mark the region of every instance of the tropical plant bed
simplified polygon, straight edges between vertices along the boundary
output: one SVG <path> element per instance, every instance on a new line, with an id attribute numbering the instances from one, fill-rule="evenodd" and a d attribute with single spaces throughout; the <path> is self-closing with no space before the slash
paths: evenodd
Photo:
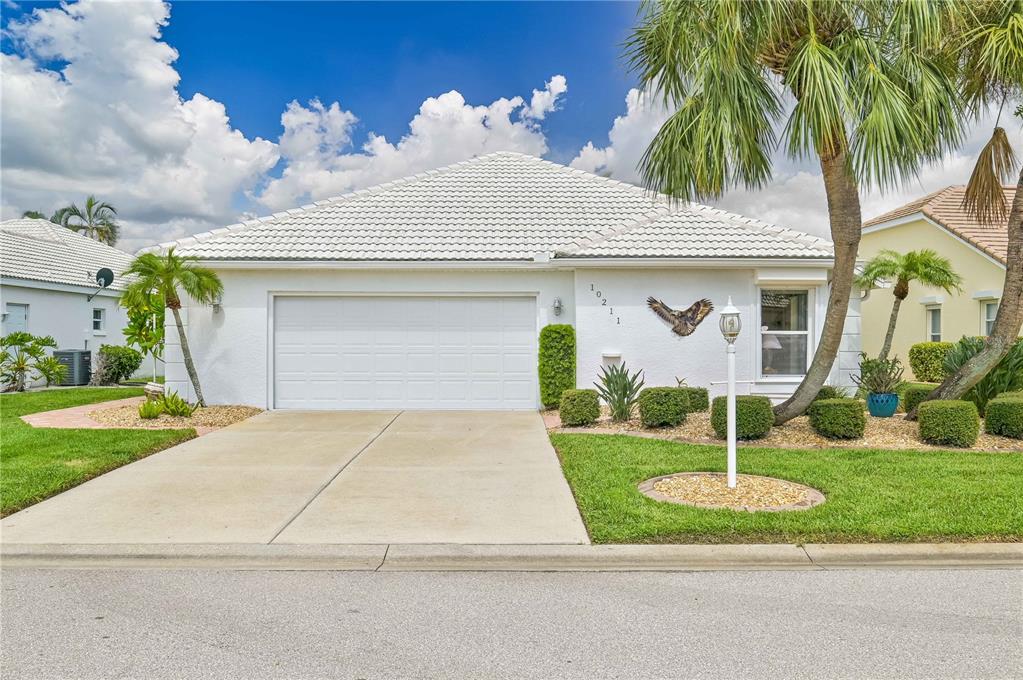
<path id="1" fill-rule="evenodd" d="M 919 422 L 906 421 L 902 416 L 887 418 L 867 417 L 864 438 L 848 440 L 830 440 L 816 433 L 810 426 L 808 417 L 803 416 L 791 420 L 781 426 L 773 427 L 765 438 L 753 441 L 739 442 L 740 446 L 792 448 L 823 448 L 859 449 L 868 448 L 899 450 L 946 450 L 950 448 L 929 445 L 919 440 Z M 549 430 L 556 432 L 566 432 L 604 434 L 627 434 L 692 443 L 721 445 L 722 441 L 715 436 L 709 412 L 690 413 L 684 423 L 676 427 L 644 428 L 638 417 L 625 422 L 613 422 L 604 408 L 600 418 L 590 427 L 562 428 L 555 412 L 545 412 L 544 417 Z M 970 450 L 996 452 L 1023 452 L 1023 440 L 1009 438 L 985 433 L 982 426 L 976 445 Z"/>
<path id="2" fill-rule="evenodd" d="M 739 473 L 791 481 L 821 491 L 827 502 L 799 512 L 747 512 L 725 509 L 709 509 L 654 500 L 642 494 L 638 485 L 653 478 L 687 472 L 725 472 L 725 448 L 627 436 L 553 433 L 551 439 L 594 543 L 743 543 L 1023 541 L 1023 510 L 1018 497 L 1023 474 L 1023 456 L 996 456 L 974 451 L 897 451 L 862 448 L 853 450 L 822 448 L 813 451 L 772 448 L 741 448 L 738 453 Z"/>
<path id="3" fill-rule="evenodd" d="M 153 419 L 140 418 L 137 406 L 122 406 L 110 408 L 100 408 L 88 414 L 90 418 L 100 423 L 116 427 L 130 428 L 159 429 L 190 427 L 207 428 L 219 428 L 240 422 L 263 411 L 255 407 L 227 405 L 199 408 L 189 417 L 177 417 L 163 413 Z"/>

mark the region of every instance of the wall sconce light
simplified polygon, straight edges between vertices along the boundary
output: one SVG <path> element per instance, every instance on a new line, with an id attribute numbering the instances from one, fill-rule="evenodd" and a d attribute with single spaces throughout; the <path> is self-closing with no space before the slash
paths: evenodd
<path id="1" fill-rule="evenodd" d="M 560 316 L 563 310 L 563 306 L 562 301 L 560 297 L 556 297 L 553 301 L 553 305 L 552 305 L 555 316 Z"/>

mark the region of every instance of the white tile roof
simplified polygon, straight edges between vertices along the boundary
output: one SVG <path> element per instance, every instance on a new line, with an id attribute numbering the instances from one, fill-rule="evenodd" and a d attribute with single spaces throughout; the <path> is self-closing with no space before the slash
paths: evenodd
<path id="1" fill-rule="evenodd" d="M 283 212 L 156 246 L 149 250 L 173 248 L 180 254 L 220 260 L 416 261 L 529 261 L 539 253 L 556 253 L 558 257 L 759 257 L 831 258 L 830 244 L 797 232 L 781 229 L 702 206 L 673 204 L 667 198 L 635 186 L 517 153 L 500 152 Z"/>
<path id="2" fill-rule="evenodd" d="M 102 267 L 110 268 L 116 275 L 110 288 L 123 291 L 124 279 L 120 274 L 132 263 L 133 255 L 106 245 L 61 226 L 42 219 L 23 218 L 0 222 L 0 276 L 90 287 L 96 286 L 95 272 Z"/>

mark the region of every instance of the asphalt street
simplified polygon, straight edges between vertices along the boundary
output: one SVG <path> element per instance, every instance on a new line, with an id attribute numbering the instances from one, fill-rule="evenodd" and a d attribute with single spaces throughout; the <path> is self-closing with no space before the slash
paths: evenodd
<path id="1" fill-rule="evenodd" d="M 666 573 L 440 573 L 43 570 L 11 569 L 2 571 L 2 635 L 0 675 L 4 678 L 463 678 L 935 678 L 1023 678 L 1023 570 L 889 570 Z"/>

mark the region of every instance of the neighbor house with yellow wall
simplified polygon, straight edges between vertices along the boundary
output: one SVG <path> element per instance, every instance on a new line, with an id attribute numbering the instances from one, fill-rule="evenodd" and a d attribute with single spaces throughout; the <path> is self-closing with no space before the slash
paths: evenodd
<path id="1" fill-rule="evenodd" d="M 965 186 L 950 186 L 865 222 L 858 259 L 865 262 L 886 248 L 902 253 L 914 250 L 930 249 L 949 259 L 954 269 L 963 279 L 962 292 L 951 294 L 913 282 L 909 296 L 902 304 L 891 352 L 908 366 L 908 351 L 913 344 L 926 341 L 956 341 L 964 335 L 988 335 L 994 322 L 1005 276 L 1008 238 L 1007 221 L 994 225 L 984 225 L 967 215 L 962 207 Z M 891 286 L 873 289 L 861 305 L 862 350 L 872 357 L 880 352 L 892 308 L 893 297 Z M 1004 189 L 1007 206 L 1012 204 L 1014 187 Z"/>

